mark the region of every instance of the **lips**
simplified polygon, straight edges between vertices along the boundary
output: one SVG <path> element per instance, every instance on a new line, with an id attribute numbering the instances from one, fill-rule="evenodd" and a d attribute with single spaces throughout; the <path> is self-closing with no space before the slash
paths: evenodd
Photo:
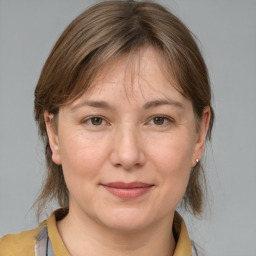
<path id="1" fill-rule="evenodd" d="M 154 186 L 151 184 L 149 184 L 141 182 L 133 182 L 129 183 L 121 182 L 111 182 L 113 183 L 102 184 L 102 185 L 107 191 L 116 196 L 122 199 L 132 199 L 137 198 L 141 196 L 150 191 L 150 189 Z"/>

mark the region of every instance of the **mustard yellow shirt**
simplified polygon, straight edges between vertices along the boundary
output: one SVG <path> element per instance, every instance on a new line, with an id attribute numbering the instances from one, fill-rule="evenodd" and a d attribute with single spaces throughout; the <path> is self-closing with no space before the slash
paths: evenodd
<path id="1" fill-rule="evenodd" d="M 55 256 L 70 256 L 61 238 L 57 228 L 56 221 L 60 220 L 67 214 L 67 210 L 63 209 L 59 209 L 51 214 L 49 218 L 41 223 L 38 227 L 30 230 L 25 231 L 15 234 L 10 234 L 6 235 L 0 239 L 0 256 L 35 256 L 35 248 L 36 238 L 39 232 L 43 225 L 47 225 L 48 232 L 49 238 L 52 244 L 53 249 Z M 183 220 L 179 214 L 175 213 L 173 225 L 173 228 L 176 241 L 177 241 L 174 256 L 191 256 L 191 244 L 185 224 Z"/>

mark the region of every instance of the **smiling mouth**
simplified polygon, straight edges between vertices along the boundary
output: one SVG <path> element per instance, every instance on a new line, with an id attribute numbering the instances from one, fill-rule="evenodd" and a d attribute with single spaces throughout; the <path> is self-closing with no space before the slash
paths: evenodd
<path id="1" fill-rule="evenodd" d="M 129 183 L 121 182 L 111 182 L 113 183 L 101 184 L 107 191 L 116 196 L 122 199 L 134 199 L 139 197 L 145 194 L 150 191 L 150 189 L 155 185 L 139 182 L 133 182 Z"/>

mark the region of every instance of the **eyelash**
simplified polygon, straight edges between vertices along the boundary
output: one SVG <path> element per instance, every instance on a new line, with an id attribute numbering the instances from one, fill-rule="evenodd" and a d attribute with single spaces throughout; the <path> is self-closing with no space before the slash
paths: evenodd
<path id="1" fill-rule="evenodd" d="M 166 123 L 158 125 L 154 124 L 157 126 L 166 126 L 174 122 L 172 118 L 165 116 L 159 115 L 155 115 L 157 116 L 154 116 L 150 118 L 150 122 L 153 121 L 155 120 L 153 119 L 159 118 L 164 119 L 164 122 Z"/>
<path id="2" fill-rule="evenodd" d="M 166 116 L 160 115 L 156 115 L 152 117 L 145 123 L 149 124 L 152 121 L 154 121 L 154 119 L 159 118 L 164 119 L 164 124 L 156 125 L 155 123 L 156 126 L 160 126 L 161 127 L 166 126 L 174 122 L 175 121 L 171 118 Z M 83 119 L 83 123 L 90 123 L 91 126 L 102 126 L 102 123 L 98 125 L 96 125 L 92 124 L 92 120 L 95 119 L 99 119 L 104 122 L 108 125 L 108 123 L 105 119 L 104 117 L 98 116 L 92 116 L 90 117 L 89 117 L 84 120 Z M 153 124 L 151 124 L 153 125 L 155 125 Z"/>
<path id="3" fill-rule="evenodd" d="M 98 125 L 94 125 L 92 124 L 92 120 L 98 118 L 96 119 L 100 119 L 106 123 L 107 123 L 105 119 L 103 117 L 99 116 L 92 116 L 90 117 L 89 117 L 84 120 L 83 119 L 83 123 L 89 123 L 90 121 L 90 125 L 93 126 L 102 126 L 102 124 Z"/>

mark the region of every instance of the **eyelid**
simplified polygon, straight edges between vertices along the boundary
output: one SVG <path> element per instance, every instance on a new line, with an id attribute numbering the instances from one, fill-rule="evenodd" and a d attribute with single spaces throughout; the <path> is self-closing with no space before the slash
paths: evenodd
<path id="1" fill-rule="evenodd" d="M 98 127 L 97 126 L 97 125 L 94 125 L 88 122 L 94 118 L 99 118 L 103 120 L 104 123 L 105 121 L 105 124 L 98 125 L 100 128 L 100 126 L 107 125 L 109 124 L 105 117 L 104 117 L 100 115 L 92 115 L 94 116 L 89 116 L 83 119 L 82 122 L 83 123 L 88 123 L 92 126 Z"/>
<path id="2" fill-rule="evenodd" d="M 104 117 L 100 115 L 91 115 L 93 116 L 89 116 L 83 119 L 82 118 L 82 123 L 89 123 L 91 126 L 98 127 L 96 126 L 100 127 L 104 125 L 110 125 L 109 121 Z M 168 122 L 166 122 L 163 124 L 158 125 L 156 124 L 151 124 L 153 125 L 161 127 L 169 125 L 173 123 L 174 123 L 174 119 L 172 117 L 164 115 L 158 114 L 160 115 L 155 115 L 150 117 L 147 122 L 145 123 L 150 125 L 150 122 L 152 122 L 154 118 L 160 117 L 158 118 L 163 118 Z M 96 125 L 92 125 L 94 124 L 88 122 L 94 118 L 99 118 L 103 120 L 104 124 Z"/>
<path id="3" fill-rule="evenodd" d="M 147 122 L 147 124 L 152 121 L 153 121 L 153 119 L 158 117 L 163 118 L 168 121 L 167 122 L 167 123 L 160 125 L 153 124 L 153 125 L 161 127 L 162 126 L 166 126 L 172 123 L 174 123 L 174 119 L 172 117 L 164 115 L 162 115 L 158 114 L 160 115 L 155 115 L 151 117 L 150 118 Z"/>

